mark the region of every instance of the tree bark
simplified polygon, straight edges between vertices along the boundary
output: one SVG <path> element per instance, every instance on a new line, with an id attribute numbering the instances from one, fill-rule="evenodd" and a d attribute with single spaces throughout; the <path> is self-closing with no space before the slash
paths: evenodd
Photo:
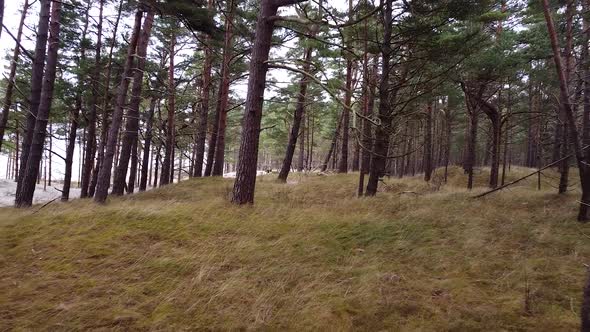
<path id="1" fill-rule="evenodd" d="M 424 179 L 427 183 L 430 181 L 432 174 L 432 144 L 433 146 L 432 137 L 432 123 L 433 121 L 432 102 L 428 102 L 426 114 L 424 144 L 424 158 L 423 156 L 424 164 Z"/>
<path id="2" fill-rule="evenodd" d="M 573 114 L 569 100 L 569 95 L 566 74 L 562 64 L 559 48 L 559 44 L 552 17 L 550 12 L 548 0 L 542 0 L 543 9 L 553 53 L 553 58 L 558 76 L 560 89 L 560 100 L 565 102 L 562 106 L 564 110 L 569 130 L 571 142 L 573 143 L 574 150 L 579 171 L 579 175 L 582 189 L 582 197 L 578 217 L 578 221 L 585 222 L 588 220 L 588 205 L 590 205 L 590 170 L 587 165 L 589 165 L 590 158 L 586 158 L 589 154 L 584 152 L 580 144 L 576 121 Z"/>
<path id="3" fill-rule="evenodd" d="M 364 117 L 359 119 L 361 128 L 359 131 L 361 136 L 357 139 L 360 141 L 359 148 L 359 180 L 357 190 L 357 194 L 360 198 L 364 194 L 365 176 L 370 166 L 370 161 L 371 151 L 368 150 L 372 143 L 371 130 L 371 123 L 365 118 L 369 118 L 372 114 L 372 103 L 374 99 L 372 86 L 372 73 L 369 69 L 369 63 L 367 43 L 367 24 L 365 21 L 365 33 L 363 67 L 363 96 L 362 103 L 363 109 L 362 113 Z"/>
<path id="4" fill-rule="evenodd" d="M 174 162 L 173 164 L 174 152 L 173 153 L 174 144 L 175 114 L 175 92 L 174 69 L 174 58 L 175 52 L 176 36 L 174 32 L 172 32 L 169 48 L 170 58 L 170 62 L 168 76 L 168 111 L 167 124 L 166 137 L 165 152 L 161 170 L 160 186 L 166 185 L 172 182 L 171 178 L 173 175 Z"/>
<path id="5" fill-rule="evenodd" d="M 234 204 L 253 204 L 257 171 L 258 151 L 264 93 L 268 66 L 267 62 L 269 54 L 274 27 L 274 21 L 271 17 L 276 15 L 279 7 L 305 1 L 303 0 L 261 0 L 255 32 L 255 36 L 249 68 L 248 91 L 246 99 L 238 161 L 236 178 L 233 189 L 232 200 Z"/>
<path id="6" fill-rule="evenodd" d="M 564 51 L 565 69 L 565 76 L 568 86 L 571 78 L 572 66 L 573 31 L 573 19 L 575 8 L 575 0 L 567 0 L 566 10 L 565 14 L 566 18 L 566 43 Z M 561 140 L 560 157 L 564 157 L 569 155 L 569 142 L 568 125 L 565 118 L 566 117 L 564 108 L 560 106 L 559 113 L 559 118 L 560 122 L 557 124 L 562 126 L 561 132 L 561 136 L 556 138 Z M 567 192 L 569 180 L 569 170 L 570 158 L 565 158 L 559 166 L 560 178 L 558 189 L 558 194 L 563 194 Z M 567 100 L 561 100 L 560 104 L 565 104 Z"/>
<path id="7" fill-rule="evenodd" d="M 344 115 L 344 111 L 338 118 L 338 123 L 334 132 L 334 133 L 328 154 L 327 154 L 323 164 L 322 165 L 321 171 L 324 172 L 327 170 L 329 162 L 333 154 L 334 156 L 334 160 L 336 160 L 336 158 L 337 144 L 340 131 L 342 124 L 342 120 Z"/>
<path id="8" fill-rule="evenodd" d="M 211 176 L 212 171 L 214 163 L 216 147 L 219 121 L 220 117 L 220 113 L 218 112 L 219 108 L 216 108 L 215 116 L 212 124 L 211 125 L 211 131 L 209 139 L 207 146 L 207 156 L 205 164 L 204 176 L 207 177 Z"/>
<path id="9" fill-rule="evenodd" d="M 489 182 L 489 188 L 496 188 L 498 184 L 499 174 L 501 135 L 501 121 L 502 121 L 500 112 L 497 107 L 496 107 L 482 97 L 486 86 L 480 83 L 477 87 L 478 92 L 472 92 L 473 88 L 465 84 L 461 84 L 464 91 L 468 96 L 472 104 L 471 108 L 481 110 L 484 112 L 491 122 L 489 156 L 491 160 L 491 168 Z"/>
<path id="10" fill-rule="evenodd" d="M 95 58 L 92 79 L 92 92 L 90 109 L 86 118 L 87 122 L 86 150 L 81 181 L 81 198 L 88 198 L 92 171 L 93 169 L 96 152 L 96 122 L 99 98 L 99 84 L 101 72 L 102 29 L 103 20 L 104 0 L 100 0 L 99 5 L 99 13 L 97 29 L 97 35 L 95 51 Z"/>
<path id="11" fill-rule="evenodd" d="M 225 37 L 223 53 L 223 57 L 221 71 L 221 77 L 219 90 L 218 107 L 219 120 L 218 125 L 214 162 L 212 173 L 213 176 L 222 176 L 224 168 L 225 143 L 226 133 L 230 81 L 229 78 L 231 67 L 231 61 L 233 54 L 233 19 L 236 1 L 234 0 L 228 0 L 227 7 L 227 14 L 225 26 Z"/>
<path id="12" fill-rule="evenodd" d="M 583 79 L 584 94 L 583 102 L 582 139 L 583 145 L 584 147 L 590 145 L 590 18 L 587 14 L 583 20 L 583 29 L 585 33 L 583 38 L 585 47 L 582 48 L 582 55 L 580 61 L 583 67 L 582 75 Z M 583 12 L 590 13 L 590 0 L 586 0 L 583 4 Z M 590 152 L 586 151 L 586 158 L 590 161 Z"/>
<path id="13" fill-rule="evenodd" d="M 306 118 L 305 116 L 305 112 L 304 110 L 302 116 L 301 114 L 300 125 L 300 130 L 298 134 L 300 138 L 299 143 L 299 154 L 297 164 L 297 168 L 299 172 L 303 172 L 305 167 L 305 147 L 306 139 L 305 135 L 310 131 L 305 129 L 305 122 Z"/>
<path id="14" fill-rule="evenodd" d="M 27 207 L 32 205 L 33 197 L 35 189 L 35 181 L 39 173 L 39 167 L 42 157 L 47 125 L 53 97 L 53 92 L 56 74 L 59 44 L 61 6 L 61 2 L 54 2 L 51 8 L 51 22 L 50 27 L 51 33 L 47 55 L 46 71 L 43 77 L 42 91 L 34 128 L 34 133 L 21 185 L 21 189 L 18 195 L 17 193 L 15 205 L 18 207 Z"/>
<path id="15" fill-rule="evenodd" d="M 341 156 L 338 167 L 338 173 L 347 173 L 348 169 L 349 141 L 351 109 L 352 102 L 353 72 L 353 60 L 350 58 L 352 54 L 346 54 L 346 73 L 345 94 L 345 98 L 344 102 L 345 106 L 343 116 L 343 122 Z M 348 7 L 349 22 L 353 22 L 353 0 L 348 1 L 349 9 Z M 352 43 L 348 43 L 347 48 L 353 48 Z"/>
<path id="16" fill-rule="evenodd" d="M 581 61 L 584 67 L 583 71 L 584 83 L 584 97 L 582 139 L 582 144 L 585 148 L 590 145 L 590 18 L 586 15 L 583 21 L 583 28 L 585 32 L 584 40 L 586 45 L 583 49 L 583 55 Z M 581 164 L 585 165 L 584 175 L 583 173 L 585 181 L 582 181 L 583 192 L 578 219 L 581 221 L 588 221 L 588 205 L 590 202 L 590 169 L 588 169 L 588 165 L 590 162 L 590 149 L 586 149 L 584 154 L 585 162 Z M 590 12 L 590 1 L 586 0 L 583 4 L 584 12 L 586 13 Z M 578 167 L 580 168 L 580 163 L 578 160 Z"/>
<path id="17" fill-rule="evenodd" d="M 19 176 L 17 180 L 17 190 L 16 195 L 17 199 L 21 195 L 22 183 L 25 170 L 28 159 L 33 138 L 37 115 L 41 97 L 41 92 L 43 81 L 43 74 L 45 66 L 46 51 L 49 27 L 49 22 L 51 7 L 51 0 L 40 0 L 40 6 L 39 21 L 37 27 L 37 37 L 35 47 L 35 52 L 32 66 L 31 83 L 31 89 L 29 109 L 27 116 L 25 133 L 21 145 L 21 159 L 19 171 Z"/>
<path id="18" fill-rule="evenodd" d="M 369 178 L 365 192 L 365 196 L 376 196 L 378 185 L 378 181 L 384 174 L 389 144 L 389 133 L 392 120 L 391 113 L 389 77 L 390 77 L 390 61 L 392 53 L 391 43 L 392 39 L 392 0 L 385 0 L 384 15 L 384 33 L 383 43 L 381 47 L 382 61 L 382 70 L 381 79 L 379 87 L 379 104 L 378 115 L 381 123 L 375 130 L 375 140 L 373 146 L 373 150 Z"/>
<path id="19" fill-rule="evenodd" d="M 142 16 L 142 11 L 138 9 L 135 16 L 134 26 L 128 47 L 126 59 L 121 77 L 121 81 L 117 93 L 117 98 L 111 124 L 109 130 L 103 160 L 100 167 L 94 200 L 98 203 L 104 203 L 107 197 L 110 184 L 112 167 L 123 115 L 128 89 L 130 82 L 130 76 L 135 52 L 138 42 Z"/>
<path id="20" fill-rule="evenodd" d="M 137 138 L 134 142 L 131 153 L 131 157 L 130 162 L 131 163 L 130 168 L 129 180 L 126 187 L 126 192 L 129 194 L 133 194 L 135 190 L 135 186 L 137 174 L 138 162 L 138 141 Z"/>
<path id="21" fill-rule="evenodd" d="M 211 41 L 211 37 L 207 35 L 204 39 L 205 56 L 204 60 L 202 76 L 201 105 L 195 142 L 196 146 L 193 176 L 200 177 L 203 175 L 203 168 L 207 127 L 211 85 L 211 74 L 213 54 L 210 43 Z M 213 0 L 208 0 L 208 8 L 211 12 L 213 8 Z"/>
<path id="22" fill-rule="evenodd" d="M 77 85 L 75 100 L 75 107 L 71 114 L 71 120 L 70 131 L 68 137 L 68 143 L 66 149 L 64 180 L 62 191 L 61 200 L 65 202 L 69 200 L 71 182 L 73 158 L 74 153 L 80 114 L 82 110 L 82 95 L 84 87 L 83 86 L 83 75 L 80 73 L 77 77 Z M 89 18 L 90 4 L 88 4 L 85 15 L 84 26 L 81 38 L 80 47 L 80 60 L 77 67 L 81 68 L 86 59 L 85 39 L 87 34 Z"/>
<path id="23" fill-rule="evenodd" d="M 101 118 L 102 122 L 100 142 L 97 150 L 98 156 L 96 159 L 96 164 L 93 170 L 88 194 L 89 197 L 94 197 L 96 186 L 98 182 L 98 177 L 102 163 L 104 159 L 105 148 L 108 139 L 109 123 L 109 113 L 108 108 L 109 102 L 110 80 L 111 82 L 113 52 L 116 42 L 119 25 L 122 13 L 123 5 L 125 0 L 120 0 L 117 17 L 113 31 L 112 39 L 107 63 L 105 67 L 106 69 L 103 98 L 102 111 Z"/>
<path id="24" fill-rule="evenodd" d="M 71 185 L 72 170 L 73 158 L 75 147 L 77 135 L 77 131 L 79 123 L 79 111 L 78 107 L 82 105 L 76 105 L 75 109 L 71 113 L 70 129 L 69 130 L 67 143 L 66 150 L 65 165 L 64 180 L 61 197 L 61 201 L 66 202 L 69 200 L 69 197 Z"/>
<path id="25" fill-rule="evenodd" d="M 469 125 L 469 131 L 467 143 L 466 155 L 464 165 L 465 170 L 468 176 L 467 189 L 471 190 L 473 187 L 473 173 L 475 165 L 476 157 L 476 152 L 477 136 L 478 128 L 479 110 L 476 104 L 472 102 L 471 97 L 467 93 L 465 94 L 466 106 L 468 111 Z"/>
<path id="26" fill-rule="evenodd" d="M 127 116 L 118 164 L 115 173 L 112 192 L 113 195 L 123 195 L 125 186 L 130 157 L 134 150 L 136 154 L 136 147 L 138 138 L 139 120 L 140 114 L 139 109 L 142 98 L 142 93 L 143 79 L 146 61 L 147 49 L 154 19 L 154 14 L 153 10 L 149 10 L 144 20 L 143 27 L 137 45 L 137 62 L 134 69 L 133 82 L 129 107 L 127 109 Z"/>
<path id="27" fill-rule="evenodd" d="M 297 96 L 297 100 L 292 127 L 290 133 L 284 160 L 283 161 L 281 169 L 278 176 L 278 180 L 285 183 L 291 169 L 291 166 L 299 135 L 301 131 L 301 123 L 305 112 L 307 89 L 310 79 L 304 74 L 299 83 L 299 92 Z M 303 68 L 301 69 L 305 72 L 309 72 L 312 52 L 311 47 L 307 47 L 305 51 Z M 301 159 L 298 163 L 302 164 Z"/>
<path id="28" fill-rule="evenodd" d="M 352 76 L 353 64 L 352 60 L 347 60 L 346 76 L 345 97 L 344 103 L 346 108 L 343 111 L 342 137 L 341 154 L 338 169 L 338 173 L 348 173 L 348 163 L 349 141 L 350 123 L 350 119 L 352 96 Z"/>
<path id="29" fill-rule="evenodd" d="M 139 191 L 145 191 L 147 187 L 148 179 L 149 163 L 151 147 L 152 140 L 153 134 L 153 124 L 154 112 L 157 100 L 156 97 L 152 97 L 149 108 L 146 121 L 146 125 L 145 140 L 143 152 L 141 174 L 140 178 Z"/>
<path id="30" fill-rule="evenodd" d="M 450 161 L 450 157 L 452 137 L 452 121 L 453 119 L 450 108 L 445 110 L 445 140 L 444 163 L 445 167 L 444 180 L 446 184 L 448 177 L 448 168 Z"/>

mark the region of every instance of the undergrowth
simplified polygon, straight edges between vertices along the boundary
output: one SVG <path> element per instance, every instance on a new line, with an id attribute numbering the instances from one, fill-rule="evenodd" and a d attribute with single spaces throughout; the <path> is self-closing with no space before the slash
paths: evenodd
<path id="1" fill-rule="evenodd" d="M 450 168 L 448 184 L 427 184 L 419 177 L 399 179 L 385 178 L 377 198 L 355 198 L 357 175 L 291 175 L 296 183 L 278 184 L 272 174 L 258 179 L 255 206 L 237 207 L 227 202 L 232 180 L 197 179 L 139 194 L 113 199 L 104 207 L 87 200 L 51 204 L 40 210 L 38 206 L 28 210 L 0 209 L 0 330 L 152 329 L 157 330 L 201 329 L 445 331 L 500 330 L 570 331 L 577 329 L 586 262 L 590 251 L 590 226 L 575 222 L 578 192 L 557 196 L 551 176 L 544 177 L 542 191 L 536 191 L 536 178 L 478 200 L 471 196 L 485 190 L 486 170 L 479 172 L 473 193 L 463 189 L 466 179 L 459 168 Z M 529 169 L 513 168 L 507 181 L 526 174 Z"/>

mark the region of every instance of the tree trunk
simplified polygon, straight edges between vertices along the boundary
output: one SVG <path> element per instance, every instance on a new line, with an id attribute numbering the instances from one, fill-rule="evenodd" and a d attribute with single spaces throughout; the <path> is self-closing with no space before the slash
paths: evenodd
<path id="1" fill-rule="evenodd" d="M 0 115 L 0 152 L 1 150 L 6 126 L 8 122 L 9 112 L 12 105 L 12 97 L 15 85 L 16 71 L 20 54 L 20 43 L 21 41 L 24 23 L 26 18 L 29 5 L 28 0 L 25 1 L 20 20 L 16 38 L 16 42 L 10 67 L 10 71 L 7 83 L 2 112 Z M 3 10 L 3 2 L 1 7 L 0 10 Z M 0 28 L 2 22 L 0 18 Z"/>
<path id="2" fill-rule="evenodd" d="M 138 140 L 136 139 L 133 145 L 131 153 L 131 160 L 129 179 L 126 190 L 128 194 L 133 194 L 135 186 L 137 173 L 138 163 Z"/>
<path id="3" fill-rule="evenodd" d="M 348 159 L 349 143 L 350 121 L 351 108 L 352 96 L 352 76 L 353 64 L 352 60 L 347 60 L 346 76 L 345 97 L 344 103 L 346 108 L 343 110 L 343 114 L 341 156 L 339 162 L 338 173 L 347 173 L 348 169 Z"/>
<path id="4" fill-rule="evenodd" d="M 535 126 L 536 122 L 535 119 L 536 115 L 534 114 L 535 108 L 535 101 L 533 85 L 529 79 L 528 94 L 528 104 L 529 112 L 527 124 L 527 148 L 526 167 L 536 167 L 537 153 L 536 149 L 537 145 L 535 132 L 536 133 Z"/>
<path id="5" fill-rule="evenodd" d="M 499 114 L 493 117 L 492 124 L 492 136 L 491 153 L 490 151 L 491 159 L 491 166 L 489 184 L 489 188 L 496 188 L 498 185 L 499 174 L 500 156 L 501 134 L 501 120 Z"/>
<path id="6" fill-rule="evenodd" d="M 39 167 L 43 154 L 43 148 L 46 135 L 46 130 L 53 97 L 53 92 L 56 74 L 58 55 L 60 26 L 61 2 L 54 2 L 51 9 L 51 22 L 50 27 L 51 33 L 47 55 L 46 71 L 43 77 L 42 91 L 34 128 L 34 133 L 22 181 L 20 185 L 21 189 L 17 195 L 15 205 L 18 207 L 27 207 L 32 205 L 33 197 L 35 189 L 35 181 L 39 173 Z"/>
<path id="7" fill-rule="evenodd" d="M 344 111 L 339 117 L 338 119 L 338 123 L 334 132 L 334 133 L 328 154 L 327 154 L 323 164 L 322 165 L 321 171 L 324 172 L 327 170 L 329 162 L 333 154 L 334 156 L 334 160 L 336 160 L 336 158 L 337 144 L 340 130 L 342 125 L 342 120 L 344 115 Z"/>
<path id="8" fill-rule="evenodd" d="M 99 84 L 101 72 L 101 66 L 102 34 L 104 0 L 100 0 L 99 5 L 99 13 L 97 29 L 97 38 L 95 50 L 95 57 L 92 80 L 92 92 L 90 109 L 86 118 L 87 122 L 87 133 L 86 140 L 87 144 L 84 162 L 84 166 L 81 178 L 81 198 L 88 198 L 90 182 L 96 153 L 96 122 L 99 98 Z"/>
<path id="9" fill-rule="evenodd" d="M 174 175 L 175 165 L 176 145 L 176 139 L 175 128 L 173 128 L 172 143 L 172 151 L 170 157 L 170 162 L 169 179 L 169 183 L 174 183 Z"/>
<path id="10" fill-rule="evenodd" d="M 100 166 L 99 174 L 94 199 L 96 203 L 104 203 L 107 197 L 110 184 L 112 167 L 123 115 L 130 80 L 130 76 L 135 52 L 138 42 L 142 16 L 142 10 L 137 10 L 135 17 L 134 26 L 128 47 L 126 59 L 121 77 L 121 82 L 118 88 L 117 94 L 117 98 L 110 128 L 109 129 L 103 160 Z"/>
<path id="11" fill-rule="evenodd" d="M 587 46 L 583 48 L 583 55 L 581 61 L 584 67 L 583 71 L 584 83 L 584 98 L 582 138 L 582 145 L 586 147 L 590 146 L 590 19 L 587 14 L 583 21 L 583 30 L 585 31 L 584 44 Z M 583 194 L 578 217 L 578 220 L 583 221 L 588 221 L 588 204 L 590 204 L 590 169 L 587 167 L 590 162 L 590 148 L 587 148 L 582 156 L 585 158 L 585 162 L 581 164 L 585 165 L 584 176 L 585 181 L 582 181 Z M 586 13 L 590 12 L 590 1 L 586 0 L 583 5 L 584 11 Z M 578 161 L 578 166 L 580 169 L 580 161 Z"/>
<path id="12" fill-rule="evenodd" d="M 450 161 L 450 157 L 452 137 L 452 122 L 453 116 L 452 118 L 450 107 L 445 112 L 445 140 L 444 163 L 445 167 L 444 180 L 446 184 L 448 177 L 448 168 Z"/>
<path id="13" fill-rule="evenodd" d="M 383 43 L 381 47 L 382 61 L 381 81 L 379 87 L 379 106 L 378 115 L 381 122 L 375 131 L 375 140 L 373 146 L 369 178 L 365 192 L 365 196 L 375 196 L 377 192 L 378 182 L 383 175 L 385 168 L 389 144 L 389 133 L 392 122 L 390 102 L 390 88 L 389 84 L 390 70 L 390 61 L 392 53 L 391 45 L 392 35 L 392 0 L 385 0 L 384 17 L 384 34 Z"/>
<path id="14" fill-rule="evenodd" d="M 53 142 L 53 129 L 52 124 L 53 123 L 49 122 L 49 150 L 46 156 L 48 160 L 48 174 L 47 181 L 49 186 L 51 186 L 52 172 L 52 162 Z"/>
<path id="15" fill-rule="evenodd" d="M 79 125 L 79 111 L 78 106 L 82 107 L 76 101 L 76 109 L 71 112 L 71 116 L 70 127 L 66 149 L 65 165 L 64 180 L 62 191 L 61 200 L 65 202 L 69 200 L 69 196 L 71 184 L 73 157 L 76 142 L 78 125 Z"/>
<path id="16" fill-rule="evenodd" d="M 301 131 L 301 123 L 305 112 L 307 89 L 310 79 L 305 74 L 301 79 L 299 85 L 299 92 L 297 98 L 297 102 L 294 114 L 293 122 L 290 133 L 284 160 L 283 161 L 281 169 L 278 176 L 278 180 L 285 183 L 290 171 L 298 137 Z M 305 51 L 303 68 L 301 69 L 305 72 L 309 72 L 312 50 L 309 46 Z M 302 159 L 300 155 L 300 169 L 302 166 Z"/>
<path id="17" fill-rule="evenodd" d="M 573 114 L 569 100 L 569 95 L 566 74 L 562 64 L 559 48 L 559 44 L 552 17 L 551 17 L 548 0 L 542 0 L 544 14 L 547 26 L 553 53 L 553 57 L 559 80 L 560 92 L 560 100 L 565 102 L 562 106 L 564 110 L 569 128 L 570 138 L 573 144 L 577 162 L 582 190 L 582 197 L 578 217 L 578 221 L 585 222 L 588 220 L 588 206 L 590 203 L 590 170 L 587 165 L 590 160 L 588 157 L 590 154 L 584 152 L 580 144 L 576 121 Z"/>
<path id="18" fill-rule="evenodd" d="M 230 82 L 229 77 L 231 69 L 231 61 L 233 54 L 233 17 L 236 0 L 228 0 L 227 5 L 227 15 L 225 25 L 225 37 L 221 73 L 221 77 L 219 91 L 219 97 L 217 105 L 218 109 L 217 112 L 219 116 L 216 142 L 215 149 L 214 162 L 212 172 L 213 176 L 223 176 L 226 131 L 229 96 L 229 90 Z"/>
<path id="19" fill-rule="evenodd" d="M 168 111 L 167 124 L 166 137 L 165 152 L 161 170 L 160 186 L 166 185 L 172 182 L 171 177 L 173 176 L 174 164 L 173 162 L 174 154 L 173 150 L 174 146 L 175 113 L 175 92 L 174 69 L 174 58 L 175 52 L 176 36 L 174 32 L 172 32 L 169 48 L 170 48 L 170 62 L 168 76 Z"/>
<path id="20" fill-rule="evenodd" d="M 298 134 L 300 138 L 299 143 L 299 154 L 297 164 L 298 162 L 297 168 L 299 172 L 303 172 L 305 167 L 305 148 L 306 138 L 305 136 L 308 131 L 305 127 L 305 112 L 304 110 L 302 116 L 301 114 L 300 125 L 300 130 Z"/>
<path id="21" fill-rule="evenodd" d="M 66 148 L 64 182 L 62 190 L 61 201 L 68 202 L 70 192 L 72 171 L 73 157 L 74 153 L 80 114 L 82 110 L 82 95 L 84 87 L 83 86 L 83 75 L 80 73 L 77 77 L 77 85 L 75 100 L 75 107 L 71 114 L 71 120 L 70 131 L 68 137 L 68 144 Z M 85 42 L 88 28 L 90 5 L 89 3 L 85 14 L 84 26 L 80 44 L 80 60 L 77 67 L 81 67 L 82 63 L 86 60 L 86 53 Z"/>
<path id="22" fill-rule="evenodd" d="M 211 125 L 211 131 L 209 139 L 209 143 L 207 145 L 207 156 L 205 165 L 204 176 L 206 177 L 211 176 L 212 171 L 214 162 L 215 154 L 217 139 L 218 127 L 219 123 L 220 113 L 218 112 L 219 108 L 216 108 L 215 117 L 213 122 Z"/>
<path id="23" fill-rule="evenodd" d="M 156 97 L 152 97 L 149 108 L 146 121 L 146 125 L 145 140 L 143 152 L 141 174 L 139 187 L 139 191 L 145 191 L 147 187 L 148 179 L 149 163 L 151 147 L 152 140 L 153 134 L 152 132 L 153 128 L 153 124 L 154 112 L 157 100 Z"/>
<path id="24" fill-rule="evenodd" d="M 139 109 L 142 98 L 142 91 L 143 79 L 146 61 L 147 49 L 154 19 L 154 12 L 149 10 L 145 18 L 137 46 L 137 61 L 133 76 L 133 82 L 129 107 L 127 109 L 127 117 L 125 125 L 125 129 L 119 156 L 119 160 L 115 174 L 113 184 L 112 195 L 123 195 L 125 186 L 130 157 L 133 152 L 137 153 L 134 147 L 137 145 L 140 113 Z"/>
<path id="25" fill-rule="evenodd" d="M 476 157 L 476 153 L 477 137 L 479 112 L 477 106 L 471 101 L 471 97 L 466 94 L 465 96 L 466 102 L 466 106 L 468 111 L 469 125 L 469 130 L 465 160 L 464 167 L 467 173 L 468 177 L 467 189 L 471 190 L 473 187 L 473 174 L 475 163 Z"/>
<path id="26" fill-rule="evenodd" d="M 565 14 L 566 18 L 566 43 L 564 51 L 565 69 L 565 76 L 568 86 L 571 78 L 572 66 L 573 31 L 573 18 L 575 10 L 575 0 L 567 0 L 566 10 Z M 565 118 L 566 117 L 564 108 L 560 106 L 560 119 L 562 127 L 561 132 L 561 137 L 556 137 L 561 140 L 560 158 L 563 158 L 569 155 L 569 144 L 568 125 Z M 567 192 L 569 180 L 569 169 L 570 159 L 566 158 L 559 164 L 560 180 L 558 188 L 558 193 L 563 194 Z M 560 104 L 565 104 L 567 100 L 561 100 Z"/>
<path id="27" fill-rule="evenodd" d="M 125 0 L 121 0 L 119 4 L 118 12 L 113 31 L 113 35 L 111 41 L 109 54 L 107 63 L 105 67 L 106 71 L 103 96 L 102 113 L 102 124 L 100 142 L 99 146 L 97 150 L 98 156 L 96 159 L 96 164 L 93 170 L 91 180 L 88 191 L 88 197 L 94 197 L 96 186 L 98 182 L 98 177 L 102 163 L 104 159 L 105 146 L 106 146 L 108 138 L 109 124 L 109 110 L 108 112 L 110 84 L 112 71 L 113 50 L 116 44 L 118 29 L 122 13 L 123 5 Z"/>
<path id="28" fill-rule="evenodd" d="M 351 107 L 352 103 L 353 73 L 353 61 L 351 58 L 351 54 L 347 53 L 346 56 L 346 71 L 345 94 L 343 120 L 342 142 L 341 151 L 341 156 L 338 167 L 338 173 L 347 173 L 348 171 L 349 140 L 350 128 L 350 119 L 352 111 Z M 349 9 L 348 7 L 349 22 L 353 22 L 353 0 L 348 1 Z M 345 40 L 344 42 L 348 44 L 347 48 L 353 49 L 353 44 Z M 349 52 L 351 51 L 347 50 L 345 51 Z"/>
<path id="29" fill-rule="evenodd" d="M 462 83 L 461 86 L 467 96 L 467 101 L 470 103 L 473 110 L 482 110 L 490 120 L 490 127 L 489 156 L 491 160 L 491 167 L 489 183 L 489 188 L 495 188 L 498 184 L 500 157 L 501 133 L 501 114 L 498 108 L 483 98 L 483 96 L 485 89 L 485 85 L 481 83 L 475 86 L 478 88 L 476 93 L 473 92 L 473 88 L 467 85 Z M 473 146 L 473 153 L 475 150 L 475 146 Z M 474 129 L 472 128 L 472 134 Z"/>
<path id="30" fill-rule="evenodd" d="M 211 74 L 213 55 L 211 45 L 209 45 L 211 38 L 210 36 L 204 36 L 204 41 L 205 55 L 203 67 L 202 77 L 201 106 L 199 114 L 199 118 L 195 142 L 196 146 L 194 165 L 193 176 L 200 177 L 203 175 L 203 168 L 208 119 L 211 84 Z M 213 8 L 213 0 L 208 0 L 208 8 L 211 12 Z"/>
<path id="31" fill-rule="evenodd" d="M 367 93 L 365 105 L 363 112 L 363 115 L 367 118 L 372 118 L 374 110 L 375 92 L 379 59 L 377 56 L 373 60 L 373 68 L 368 70 Z M 370 169 L 371 151 L 373 139 L 372 134 L 372 123 L 368 120 L 364 119 L 362 120 L 363 128 L 363 136 L 362 140 L 363 144 L 361 166 L 361 172 L 368 174 Z"/>
<path id="32" fill-rule="evenodd" d="M 582 50 L 582 55 L 580 61 L 583 67 L 582 75 L 583 79 L 584 96 L 583 101 L 582 140 L 583 146 L 585 147 L 590 145 L 590 18 L 586 15 L 583 20 L 583 30 L 585 31 L 584 38 L 584 45 L 587 45 Z M 590 0 L 586 0 L 583 4 L 583 12 L 590 13 Z M 590 152 L 586 149 L 586 158 L 590 161 Z"/>
<path id="33" fill-rule="evenodd" d="M 269 55 L 274 27 L 274 21 L 272 17 L 276 15 L 279 7 L 283 5 L 293 4 L 304 0 L 261 0 L 258 17 L 256 25 L 255 36 L 249 68 L 248 90 L 246 99 L 237 169 L 236 179 L 234 183 L 232 198 L 234 204 L 253 204 L 257 170 L 259 140 L 266 76 L 268 68 L 267 62 Z"/>
<path id="34" fill-rule="evenodd" d="M 424 140 L 424 158 L 423 156 L 424 163 L 424 179 L 427 183 L 430 181 L 432 173 L 432 144 L 433 146 L 432 137 L 432 122 L 433 122 L 432 102 L 428 102 L 426 115 L 426 119 L 425 124 L 426 124 Z"/>
<path id="35" fill-rule="evenodd" d="M 43 74 L 45 66 L 46 51 L 49 27 L 49 22 L 51 7 L 51 0 L 40 0 L 40 6 L 39 21 L 37 27 L 37 37 L 35 47 L 35 52 L 32 66 L 31 83 L 31 89 L 29 109 L 27 116 L 25 133 L 21 145 L 21 158 L 19 172 L 19 176 L 17 180 L 17 188 L 16 197 L 20 197 L 20 192 L 22 188 L 22 182 L 31 147 L 41 95 L 41 91 L 43 82 Z"/>

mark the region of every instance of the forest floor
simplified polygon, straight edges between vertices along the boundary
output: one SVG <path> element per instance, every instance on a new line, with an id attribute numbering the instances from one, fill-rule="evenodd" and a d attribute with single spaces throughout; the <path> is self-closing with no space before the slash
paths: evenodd
<path id="1" fill-rule="evenodd" d="M 484 189 L 488 174 L 483 170 L 476 179 L 480 187 L 471 192 L 464 190 L 465 178 L 459 168 L 452 168 L 448 184 L 435 188 L 419 178 L 385 179 L 387 187 L 374 198 L 355 198 L 358 175 L 294 175 L 295 185 L 276 184 L 274 174 L 258 178 L 255 206 L 237 208 L 228 202 L 232 179 L 196 179 L 139 194 L 110 200 L 104 207 L 87 200 L 75 200 L 66 204 L 55 202 L 40 210 L 38 205 L 26 211 L 0 207 L 0 330 L 83 330 L 88 329 L 121 330 L 153 329 L 158 330 L 202 329 L 327 330 L 460 331 L 489 330 L 577 331 L 580 302 L 590 250 L 590 225 L 575 222 L 578 192 L 559 196 L 551 185 L 553 178 L 543 179 L 543 191 L 535 190 L 536 178 L 478 200 L 471 197 Z M 529 169 L 513 168 L 509 180 L 527 173 Z"/>

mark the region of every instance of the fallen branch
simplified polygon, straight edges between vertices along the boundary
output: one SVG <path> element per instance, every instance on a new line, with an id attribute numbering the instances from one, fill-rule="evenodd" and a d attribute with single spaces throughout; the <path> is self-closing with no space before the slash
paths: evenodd
<path id="1" fill-rule="evenodd" d="M 399 195 L 406 194 L 422 195 L 422 194 L 417 192 L 411 191 L 403 191 L 398 193 Z"/>
<path id="2" fill-rule="evenodd" d="M 55 198 L 41 206 L 40 208 L 36 210 L 32 213 L 30 214 L 34 214 L 38 212 L 42 209 L 55 201 L 59 198 L 61 197 L 57 197 Z"/>
<path id="3" fill-rule="evenodd" d="M 471 197 L 474 198 L 480 198 L 492 193 L 503 189 L 507 187 L 517 183 L 523 180 L 541 172 L 546 169 L 556 165 L 557 164 L 567 159 L 576 156 L 574 155 L 576 154 L 572 153 L 541 168 L 536 171 L 525 176 L 508 183 L 502 186 L 493 189 L 478 195 Z M 590 145 L 583 148 L 582 151 L 590 147 Z"/>

